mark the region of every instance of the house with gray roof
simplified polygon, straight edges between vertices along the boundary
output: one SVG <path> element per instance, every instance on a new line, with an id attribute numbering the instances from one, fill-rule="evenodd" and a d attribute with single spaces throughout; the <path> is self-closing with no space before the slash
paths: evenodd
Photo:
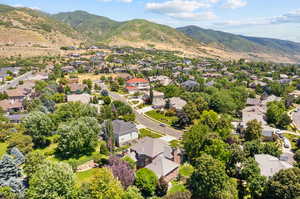
<path id="1" fill-rule="evenodd" d="M 147 168 L 151 170 L 155 173 L 158 178 L 158 179 L 163 177 L 167 182 L 168 182 L 175 178 L 178 174 L 178 169 L 180 165 L 180 164 L 177 163 L 168 159 L 161 155 L 156 158 L 148 165 L 144 168 Z"/>
<path id="2" fill-rule="evenodd" d="M 199 87 L 199 83 L 195 81 L 191 80 L 188 80 L 184 82 L 180 85 L 187 90 L 192 91 L 190 90 L 194 90 L 198 85 Z"/>
<path id="3" fill-rule="evenodd" d="M 275 174 L 281 170 L 286 169 L 292 168 L 293 166 L 287 162 L 279 160 L 279 159 L 273 156 L 266 154 L 257 154 L 259 155 L 255 155 L 255 159 L 258 164 L 261 171 L 261 174 L 262 176 L 271 177 Z"/>
<path id="4" fill-rule="evenodd" d="M 138 130 L 136 126 L 133 122 L 128 122 L 121 120 L 116 120 L 112 121 L 113 130 L 117 146 L 121 146 L 131 141 L 138 139 Z"/>
<path id="5" fill-rule="evenodd" d="M 152 170 L 157 176 L 159 178 L 163 177 L 166 181 L 170 181 L 176 177 L 178 173 L 178 169 L 181 161 L 181 155 L 178 149 L 172 149 L 169 145 L 169 143 L 161 139 L 156 139 L 148 137 L 144 137 L 138 141 L 138 143 L 131 147 L 131 151 L 136 154 L 137 164 L 137 168 L 143 168 L 145 167 Z"/>

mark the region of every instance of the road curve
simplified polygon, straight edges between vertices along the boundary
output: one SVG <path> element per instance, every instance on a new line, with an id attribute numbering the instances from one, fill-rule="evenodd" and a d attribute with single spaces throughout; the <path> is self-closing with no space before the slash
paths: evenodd
<path id="1" fill-rule="evenodd" d="M 134 112 L 136 117 L 136 121 L 140 124 L 151 130 L 162 133 L 167 135 L 172 136 L 178 139 L 179 139 L 182 137 L 183 131 L 177 130 L 168 126 L 162 127 L 160 123 L 150 119 L 142 114 L 138 113 L 135 109 Z M 110 92 L 107 88 L 107 86 L 103 84 L 101 84 L 101 87 L 104 89 L 108 90 L 109 94 L 114 100 L 122 101 L 123 102 L 127 104 L 128 104 L 127 99 L 124 97 L 116 93 L 112 92 Z"/>

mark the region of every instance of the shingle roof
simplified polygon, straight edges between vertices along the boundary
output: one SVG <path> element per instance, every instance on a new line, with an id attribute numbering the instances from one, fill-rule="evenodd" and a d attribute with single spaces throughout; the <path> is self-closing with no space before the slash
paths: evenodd
<path id="1" fill-rule="evenodd" d="M 112 124 L 115 136 L 116 135 L 125 135 L 129 133 L 135 132 L 139 132 L 138 131 L 135 124 L 132 122 L 126 122 L 122 120 L 116 120 L 112 121 Z"/>
<path id="2" fill-rule="evenodd" d="M 91 98 L 92 98 L 92 96 L 88 94 L 74 94 L 72 95 L 68 95 L 67 97 L 67 101 L 70 102 L 80 102 L 86 104 L 88 104 L 89 103 Z"/>
<path id="3" fill-rule="evenodd" d="M 151 164 L 150 164 L 145 167 L 151 170 L 156 174 L 158 178 L 160 178 L 167 175 L 174 170 L 179 167 L 179 164 L 170 160 L 169 160 L 162 156 L 159 156 L 153 160 Z"/>
<path id="4" fill-rule="evenodd" d="M 267 154 L 258 154 L 260 155 L 255 155 L 255 159 L 258 164 L 261 171 L 261 175 L 263 176 L 270 177 L 272 176 L 281 170 L 284 169 L 292 168 L 293 166 L 287 162 L 282 161 L 275 157 Z"/>
<path id="5" fill-rule="evenodd" d="M 156 156 L 165 152 L 167 147 L 169 147 L 170 148 L 167 142 L 164 141 L 159 139 L 156 139 L 148 137 L 144 137 L 143 139 L 139 140 L 139 142 L 131 148 L 131 149 L 135 151 L 139 154 L 142 154 L 152 158 L 156 157 Z"/>

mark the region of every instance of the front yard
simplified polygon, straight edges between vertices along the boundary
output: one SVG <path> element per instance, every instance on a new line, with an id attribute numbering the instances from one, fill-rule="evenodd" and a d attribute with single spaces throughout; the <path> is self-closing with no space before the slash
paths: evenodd
<path id="1" fill-rule="evenodd" d="M 167 116 L 163 113 L 160 112 L 156 110 L 151 110 L 153 111 L 146 112 L 145 115 L 147 115 L 149 117 L 153 118 L 153 119 L 165 124 L 170 125 L 170 127 L 173 123 L 173 122 L 177 120 L 177 117 L 175 116 Z"/>
<path id="2" fill-rule="evenodd" d="M 154 138 L 158 138 L 163 137 L 163 135 L 155 132 L 148 129 L 140 129 L 139 132 L 139 138 L 148 137 Z"/>

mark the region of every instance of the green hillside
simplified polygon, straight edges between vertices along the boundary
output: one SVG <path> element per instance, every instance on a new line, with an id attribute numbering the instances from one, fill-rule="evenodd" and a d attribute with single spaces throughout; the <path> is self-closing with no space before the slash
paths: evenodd
<path id="1" fill-rule="evenodd" d="M 93 41 L 100 41 L 107 37 L 108 34 L 112 31 L 119 26 L 120 23 L 112 20 L 108 18 L 91 14 L 88 13 L 84 11 L 76 11 L 72 12 L 68 12 L 56 14 L 57 15 L 52 15 L 52 17 L 65 23 L 70 25 L 79 32 L 80 32 Z"/>
<path id="2" fill-rule="evenodd" d="M 187 26 L 176 29 L 191 37 L 201 42 L 211 45 L 216 45 L 233 51 L 246 52 L 265 52 L 291 54 L 295 54 L 300 53 L 300 43 L 275 39 L 260 38 L 254 37 L 250 37 L 232 34 L 224 32 L 206 29 L 201 28 L 196 26 Z"/>

